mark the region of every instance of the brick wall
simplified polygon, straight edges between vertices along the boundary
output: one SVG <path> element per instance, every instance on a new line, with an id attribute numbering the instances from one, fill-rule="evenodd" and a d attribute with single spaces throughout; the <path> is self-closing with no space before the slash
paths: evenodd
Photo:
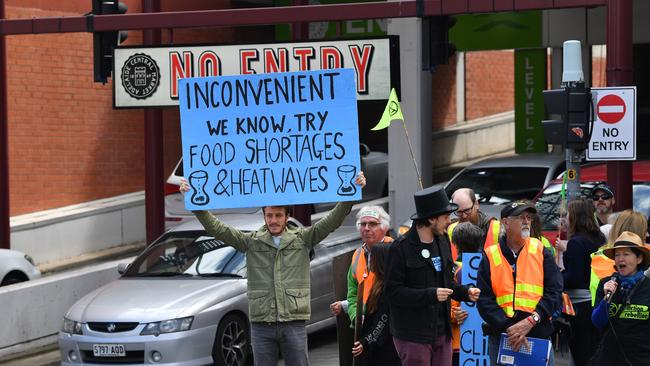
<path id="1" fill-rule="evenodd" d="M 443 129 L 456 124 L 456 70 L 457 56 L 450 57 L 448 65 L 437 65 L 436 71 L 432 73 L 432 130 L 434 131 Z"/>
<path id="2" fill-rule="evenodd" d="M 104 85 L 93 83 L 92 56 L 92 35 L 81 33 L 68 34 L 11 36 L 7 38 L 7 67 L 9 132 L 10 216 L 62 206 L 139 190 L 143 188 L 142 111 L 112 111 L 112 93 L 110 84 Z M 48 17 L 79 14 L 18 7 L 7 7 L 7 18 Z"/>
<path id="3" fill-rule="evenodd" d="M 591 87 L 607 87 L 606 70 L 606 58 L 601 55 L 594 53 L 592 59 L 592 74 Z"/>
<path id="4" fill-rule="evenodd" d="M 142 110 L 112 110 L 112 81 L 104 85 L 93 82 L 92 57 L 92 34 L 71 33 L 65 34 L 8 36 L 7 41 L 7 81 L 8 87 L 10 215 L 17 215 L 89 201 L 144 189 L 144 114 Z M 83 0 L 59 2 L 37 0 L 11 1 L 7 1 L 6 16 L 11 19 L 39 17 L 77 16 L 91 10 L 91 2 Z M 170 173 L 180 157 L 180 131 L 178 109 L 170 108 L 163 111 L 165 177 Z M 163 42 L 173 39 L 173 43 L 224 42 L 233 39 L 233 29 L 200 29 L 196 30 L 177 30 L 173 34 L 163 30 Z M 126 45 L 141 45 L 142 33 L 130 31 Z M 208 2 L 213 10 L 215 2 L 189 0 L 194 9 L 204 9 Z M 130 12 L 141 12 L 140 0 L 126 0 Z M 163 10 L 183 10 L 173 3 L 163 2 Z M 217 6 L 230 7 L 229 1 L 221 1 Z"/>
<path id="5" fill-rule="evenodd" d="M 470 120 L 498 113 L 514 110 L 514 53 L 510 51 L 483 51 L 479 52 L 465 52 L 465 119 Z M 432 75 L 432 129 L 435 131 L 456 125 L 456 56 L 454 56 L 447 65 L 438 65 L 436 70 Z"/>
<path id="6" fill-rule="evenodd" d="M 466 85 L 466 121 L 514 109 L 514 51 L 483 51 L 481 52 L 467 52 L 465 61 L 466 69 L 465 81 Z"/>

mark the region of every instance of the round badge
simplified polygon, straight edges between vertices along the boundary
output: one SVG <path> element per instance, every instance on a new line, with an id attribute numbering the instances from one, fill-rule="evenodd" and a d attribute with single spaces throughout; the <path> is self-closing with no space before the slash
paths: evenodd
<path id="1" fill-rule="evenodd" d="M 430 253 L 428 249 L 423 249 L 421 252 L 422 257 L 426 259 L 428 259 L 430 257 Z"/>
<path id="2" fill-rule="evenodd" d="M 127 93 L 132 97 L 136 99 L 145 99 L 153 95 L 156 91 L 160 83 L 160 70 L 156 62 L 151 56 L 141 53 L 136 53 L 128 58 L 122 67 L 121 76 L 122 85 Z"/>

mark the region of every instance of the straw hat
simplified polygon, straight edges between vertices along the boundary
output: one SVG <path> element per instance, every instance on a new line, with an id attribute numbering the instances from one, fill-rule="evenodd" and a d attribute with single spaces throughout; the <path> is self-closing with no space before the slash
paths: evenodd
<path id="1" fill-rule="evenodd" d="M 603 250 L 603 254 L 609 258 L 614 260 L 615 248 L 636 248 L 643 253 L 644 258 L 640 265 L 642 267 L 646 267 L 650 262 L 650 249 L 646 246 L 638 235 L 634 233 L 627 231 L 623 231 L 614 243 L 612 247 L 607 248 Z"/>

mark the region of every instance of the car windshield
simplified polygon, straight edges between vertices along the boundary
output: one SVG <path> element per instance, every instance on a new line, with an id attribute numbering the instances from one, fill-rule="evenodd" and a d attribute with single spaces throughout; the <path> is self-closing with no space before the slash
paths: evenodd
<path id="1" fill-rule="evenodd" d="M 516 168 L 508 167 L 502 167 L 500 168 L 491 168 L 469 169 L 465 170 L 448 184 L 445 190 L 450 197 L 453 192 L 460 188 L 472 188 L 481 203 L 501 204 L 520 199 L 532 199 L 543 188 L 548 171 L 548 168 L 529 167 L 520 167 Z"/>
<path id="2" fill-rule="evenodd" d="M 206 236 L 199 232 L 181 232 L 177 233 L 171 232 L 152 247 L 135 259 L 123 276 L 126 277 L 246 277 L 246 261 L 245 254 L 210 236 Z"/>
<path id="3" fill-rule="evenodd" d="M 561 193 L 562 187 L 561 183 L 555 183 L 548 186 L 540 196 L 535 203 L 542 220 L 542 227 L 543 231 L 553 231 L 558 229 L 559 219 L 559 210 L 561 198 Z M 650 213 L 650 183 L 645 182 L 641 183 L 634 183 L 633 188 L 633 209 L 642 213 L 647 217 Z M 581 183 L 581 196 L 590 198 L 592 189 L 596 182 Z"/>

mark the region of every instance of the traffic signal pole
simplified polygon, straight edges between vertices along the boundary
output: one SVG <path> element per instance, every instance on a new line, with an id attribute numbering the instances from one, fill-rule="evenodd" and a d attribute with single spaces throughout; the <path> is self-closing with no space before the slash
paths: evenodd
<path id="1" fill-rule="evenodd" d="M 584 109 L 585 105 L 581 103 L 574 103 L 573 92 L 586 92 L 582 64 L 581 42 L 577 41 L 566 41 L 563 46 L 563 65 L 562 82 L 561 86 L 568 89 L 567 113 L 566 118 L 566 134 L 567 139 L 565 153 L 566 165 L 567 199 L 567 203 L 580 197 L 580 165 L 585 156 L 585 149 L 581 147 L 576 147 L 572 144 L 573 140 L 581 139 L 580 133 L 584 134 L 588 132 L 579 123 L 589 119 L 589 112 L 585 113 Z M 579 113 L 574 116 L 573 111 L 577 109 Z M 574 127 L 571 122 L 578 122 L 578 125 Z M 582 131 L 578 130 L 571 130 L 574 128 L 582 129 Z"/>
<path id="2" fill-rule="evenodd" d="M 580 183 L 580 165 L 585 156 L 591 136 L 593 121 L 593 107 L 592 94 L 585 84 L 582 66 L 581 45 L 579 41 L 572 40 L 564 42 L 563 49 L 563 67 L 561 88 L 542 91 L 547 112 L 552 119 L 541 121 L 547 143 L 561 145 L 565 148 L 567 195 L 567 201 L 571 201 L 581 196 Z"/>

